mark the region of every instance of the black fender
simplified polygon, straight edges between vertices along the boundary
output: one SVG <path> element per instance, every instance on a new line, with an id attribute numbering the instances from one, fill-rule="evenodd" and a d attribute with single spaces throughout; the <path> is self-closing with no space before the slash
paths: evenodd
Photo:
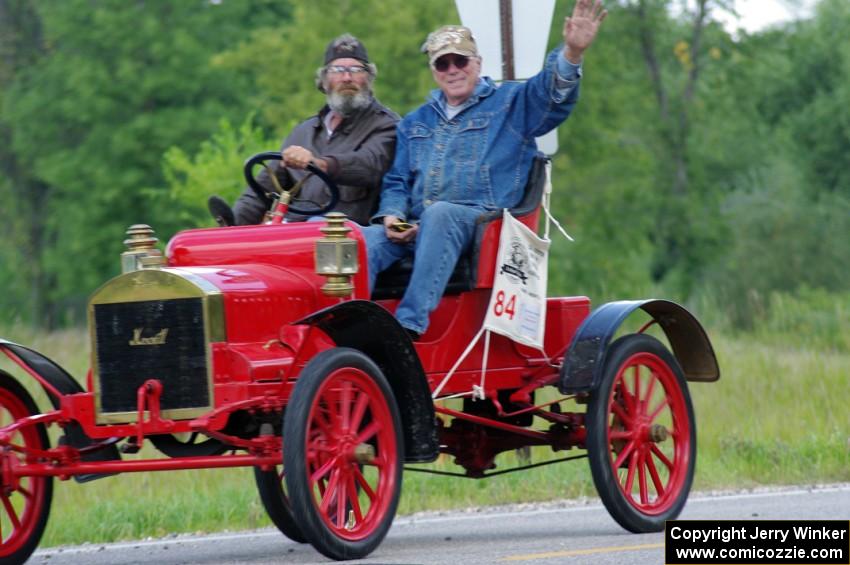
<path id="1" fill-rule="evenodd" d="M 24 369 L 28 369 L 37 374 L 61 396 L 57 396 L 48 387 L 41 383 L 54 409 L 60 409 L 62 396 L 86 392 L 73 377 L 58 364 L 39 352 L 4 339 L 0 338 L 0 349 L 4 349 L 13 354 L 10 358 Z M 59 441 L 80 449 L 89 448 L 97 444 L 87 436 L 78 422 L 69 422 L 64 427 L 64 435 Z M 82 454 L 81 459 L 86 462 L 97 461 L 120 460 L 121 458 L 113 440 L 101 443 L 99 449 Z M 111 475 L 109 474 L 85 474 L 73 476 L 77 482 L 86 482 Z"/>
<path id="2" fill-rule="evenodd" d="M 26 370 L 28 368 L 40 376 L 57 391 L 62 395 L 66 395 L 78 393 L 85 391 L 73 377 L 59 365 L 47 357 L 36 351 L 4 339 L 0 339 L 0 347 L 12 353 L 17 359 L 11 358 Z M 56 397 L 48 388 L 44 387 L 55 410 L 60 407 L 60 398 Z"/>
<path id="3" fill-rule="evenodd" d="M 379 367 L 388 380 L 397 402 L 402 421 L 406 462 L 413 463 L 429 462 L 435 460 L 439 453 L 439 446 L 433 402 L 425 373 L 412 342 L 407 334 L 391 313 L 376 303 L 364 300 L 351 300 L 323 309 L 295 323 L 315 326 L 327 334 L 337 345 L 357 349 L 372 359 Z"/>
<path id="4" fill-rule="evenodd" d="M 577 331 L 566 354 L 560 374 L 558 389 L 565 395 L 595 390 L 600 382 L 609 343 L 624 320 L 633 312 L 639 308 L 646 312 L 661 326 L 688 381 L 712 382 L 720 378 L 719 368 L 714 351 L 705 330 L 699 322 L 687 309 L 671 301 L 659 299 L 649 299 L 634 301 L 617 301 L 604 304 L 596 309 L 586 318 Z"/>

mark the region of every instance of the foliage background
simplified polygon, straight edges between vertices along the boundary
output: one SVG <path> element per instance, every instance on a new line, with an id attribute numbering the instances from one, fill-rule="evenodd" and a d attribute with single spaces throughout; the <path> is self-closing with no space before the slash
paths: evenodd
<path id="1" fill-rule="evenodd" d="M 324 101 L 312 82 L 328 39 L 346 30 L 363 38 L 379 68 L 377 95 L 402 115 L 421 103 L 433 83 L 418 48 L 429 29 L 458 18 L 452 0 L 412 3 L 399 0 L 234 2 L 229 0 L 126 2 L 118 0 L 0 0 L 0 287 L 0 323 L 21 321 L 48 328 L 80 323 L 88 294 L 116 272 L 126 226 L 141 222 L 152 224 L 163 241 L 185 226 L 210 225 L 203 203 L 212 192 L 232 199 L 241 191 L 240 162 L 252 152 L 274 148 L 293 124 L 316 111 Z M 735 10 L 732 0 L 697 0 L 689 10 L 672 11 L 672 0 L 621 0 L 606 3 L 611 14 L 586 61 L 581 104 L 559 133 L 560 149 L 555 158 L 555 210 L 578 242 L 557 241 L 553 248 L 552 293 L 590 295 L 595 301 L 658 294 L 705 308 L 709 316 L 733 329 L 749 329 L 768 316 L 772 302 L 804 292 L 846 293 L 850 260 L 850 42 L 850 4 L 841 0 L 821 0 L 813 18 L 754 34 L 731 35 L 715 20 L 722 10 Z M 551 38 L 553 47 L 571 3 L 558 0 Z"/>

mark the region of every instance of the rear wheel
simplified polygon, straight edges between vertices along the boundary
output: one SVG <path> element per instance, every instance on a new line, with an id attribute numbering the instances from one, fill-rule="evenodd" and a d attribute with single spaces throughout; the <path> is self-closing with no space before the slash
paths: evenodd
<path id="1" fill-rule="evenodd" d="M 25 452 L 32 449 L 45 450 L 49 448 L 48 437 L 44 425 L 22 427 L 8 438 L 12 445 L 20 447 L 23 451 L 6 448 L 0 452 L 0 563 L 22 563 L 27 560 L 38 544 L 47 522 L 52 498 L 52 477 L 14 477 L 11 472 L 15 468 L 35 461 Z M 0 372 L 0 429 L 22 419 L 38 413 L 38 409 L 29 394 L 20 384 L 7 374 Z"/>
<path id="2" fill-rule="evenodd" d="M 597 491 L 610 514 L 625 529 L 635 532 L 650 532 L 663 530 L 665 521 L 676 518 L 684 506 L 692 483 L 696 456 L 696 434 L 693 410 L 685 379 L 678 363 L 662 343 L 648 335 L 634 334 L 622 337 L 612 344 L 607 354 L 601 383 L 590 399 L 587 415 L 587 448 L 592 475 Z"/>
<path id="3" fill-rule="evenodd" d="M 365 557 L 379 545 L 390 527 L 396 511 L 401 487 L 401 456 L 403 452 L 399 414 L 393 394 L 380 369 L 361 352 L 346 348 L 336 348 L 318 354 L 308 364 L 300 376 L 285 414 L 284 435 L 284 465 L 287 470 L 285 477 L 294 513 L 305 536 L 318 551 L 333 559 L 351 559 Z"/>
<path id="4" fill-rule="evenodd" d="M 254 468 L 255 479 L 260 497 L 267 514 L 278 529 L 288 538 L 299 543 L 306 543 L 307 540 L 294 518 L 292 513 L 291 504 L 285 488 L 285 474 L 282 465 L 270 471 L 263 471 L 258 466 Z"/>

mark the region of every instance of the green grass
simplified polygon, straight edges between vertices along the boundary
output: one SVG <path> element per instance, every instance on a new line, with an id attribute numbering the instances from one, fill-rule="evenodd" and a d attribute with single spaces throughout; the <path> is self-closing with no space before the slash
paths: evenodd
<path id="1" fill-rule="evenodd" d="M 807 349 L 795 348 L 793 336 L 734 336 L 711 332 L 723 375 L 717 383 L 692 383 L 690 389 L 695 407 L 698 431 L 698 458 L 695 490 L 762 485 L 850 481 L 850 412 L 847 408 L 850 355 L 846 348 L 807 343 Z M 71 481 L 55 481 L 54 508 L 41 546 L 141 538 L 181 532 L 206 532 L 257 528 L 270 525 L 257 495 L 251 469 L 233 469 L 130 474 L 116 476 L 81 485 Z M 488 504 L 537 501 L 584 496 L 596 497 L 586 460 L 580 460 L 483 480 L 470 480 L 405 472 L 400 513 Z M 62 364 L 74 375 L 82 377 L 88 367 L 86 331 L 65 331 L 48 334 L 34 333 L 22 327 L 12 327 L 0 335 L 39 350 Z M 552 452 L 536 447 L 531 454 L 533 461 L 576 454 L 581 452 Z M 500 470 L 518 464 L 513 452 L 496 459 Z M 448 458 L 442 458 L 430 467 L 451 471 L 459 471 Z M 0 367 L 26 379 L 10 362 L 2 361 Z"/>

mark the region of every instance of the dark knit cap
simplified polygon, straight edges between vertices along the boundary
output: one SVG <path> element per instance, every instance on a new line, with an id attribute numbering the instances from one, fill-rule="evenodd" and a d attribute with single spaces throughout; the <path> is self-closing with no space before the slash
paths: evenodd
<path id="1" fill-rule="evenodd" d="M 358 60 L 365 64 L 369 64 L 368 54 L 366 48 L 358 39 L 351 35 L 346 33 L 336 38 L 329 43 L 325 51 L 324 64 L 327 65 L 332 61 L 339 58 L 353 58 Z"/>

